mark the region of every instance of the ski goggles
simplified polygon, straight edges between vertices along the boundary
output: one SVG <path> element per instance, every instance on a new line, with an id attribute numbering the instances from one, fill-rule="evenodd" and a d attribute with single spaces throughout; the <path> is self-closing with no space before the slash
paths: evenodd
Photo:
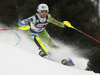
<path id="1" fill-rule="evenodd" d="M 41 10 L 40 13 L 43 14 L 45 13 L 46 14 L 49 12 L 46 10 Z"/>

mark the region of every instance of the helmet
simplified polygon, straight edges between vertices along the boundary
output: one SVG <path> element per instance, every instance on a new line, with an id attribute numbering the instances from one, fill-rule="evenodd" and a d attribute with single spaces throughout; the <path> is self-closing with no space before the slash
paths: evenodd
<path id="1" fill-rule="evenodd" d="M 47 10 L 47 14 L 49 12 L 49 8 L 48 5 L 47 5 L 43 3 L 41 5 L 40 3 L 37 9 L 37 13 L 38 11 L 40 14 L 41 10 Z"/>

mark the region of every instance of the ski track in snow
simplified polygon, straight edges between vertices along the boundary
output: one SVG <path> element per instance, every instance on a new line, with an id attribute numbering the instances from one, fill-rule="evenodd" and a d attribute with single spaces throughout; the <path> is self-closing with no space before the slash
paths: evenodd
<path id="1" fill-rule="evenodd" d="M 21 50 L 20 49 L 25 51 L 34 55 L 39 56 L 38 54 L 39 52 L 37 45 L 28 38 L 28 32 L 27 31 L 17 30 L 8 30 L 6 31 L 1 31 L 0 34 L 1 38 L 0 36 L 0 43 L 1 45 L 4 44 L 3 47 L 4 47 L 5 44 L 5 49 L 7 44 L 8 45 L 11 47 L 13 47 L 20 50 L 17 51 Z M 59 64 L 60 63 L 61 65 L 61 60 L 64 59 L 70 58 L 73 59 L 74 63 L 75 63 L 75 67 L 72 68 L 77 68 L 77 69 L 85 71 L 85 70 L 87 66 L 88 59 L 86 59 L 77 55 L 77 53 L 74 53 L 75 48 L 67 45 L 66 46 L 61 42 L 57 40 L 56 41 L 54 40 L 55 43 L 59 46 L 60 46 L 60 49 L 55 50 L 51 50 L 49 49 L 51 53 L 51 56 L 47 56 L 46 58 L 50 60 L 52 60 L 57 63 Z M 20 40 L 19 39 L 14 33 L 16 32 L 21 38 L 21 42 L 16 46 L 15 47 L 16 43 Z M 4 28 L 8 28 L 3 26 L 2 25 L 2 28 L 0 25 L 0 29 Z M 18 56 L 14 57 L 17 58 L 17 57 Z M 9 48 L 8 51 L 9 53 Z M 5 53 L 6 55 L 6 52 Z M 27 57 L 26 58 L 27 60 Z"/>

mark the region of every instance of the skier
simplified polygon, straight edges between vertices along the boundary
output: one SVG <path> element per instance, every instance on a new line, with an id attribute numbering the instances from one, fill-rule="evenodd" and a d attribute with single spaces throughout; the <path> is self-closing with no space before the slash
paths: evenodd
<path id="1" fill-rule="evenodd" d="M 28 18 L 23 20 L 18 23 L 19 26 L 29 25 L 30 27 L 30 29 L 28 31 L 28 36 L 31 40 L 35 42 L 39 48 L 40 50 L 41 48 L 40 54 L 39 52 L 40 56 L 43 56 L 47 55 L 48 51 L 49 52 L 47 48 L 45 47 L 44 43 L 46 43 L 50 48 L 54 48 L 54 49 L 59 47 L 55 45 L 55 44 L 46 30 L 47 29 L 45 29 L 48 24 L 48 23 L 52 23 L 60 27 L 64 28 L 65 26 L 63 23 L 58 21 L 53 18 L 52 18 L 50 14 L 48 14 L 49 12 L 49 8 L 46 4 L 42 3 L 41 5 L 40 3 L 37 9 L 37 12 L 39 12 L 34 15 Z"/>

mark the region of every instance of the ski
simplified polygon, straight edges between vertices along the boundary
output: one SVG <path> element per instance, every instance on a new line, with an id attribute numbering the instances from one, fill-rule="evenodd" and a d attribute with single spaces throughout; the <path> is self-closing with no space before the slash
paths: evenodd
<path id="1" fill-rule="evenodd" d="M 60 62 L 64 65 L 71 66 L 75 66 L 75 65 L 72 59 L 67 59 L 69 60 L 65 59 L 64 59 Z"/>

